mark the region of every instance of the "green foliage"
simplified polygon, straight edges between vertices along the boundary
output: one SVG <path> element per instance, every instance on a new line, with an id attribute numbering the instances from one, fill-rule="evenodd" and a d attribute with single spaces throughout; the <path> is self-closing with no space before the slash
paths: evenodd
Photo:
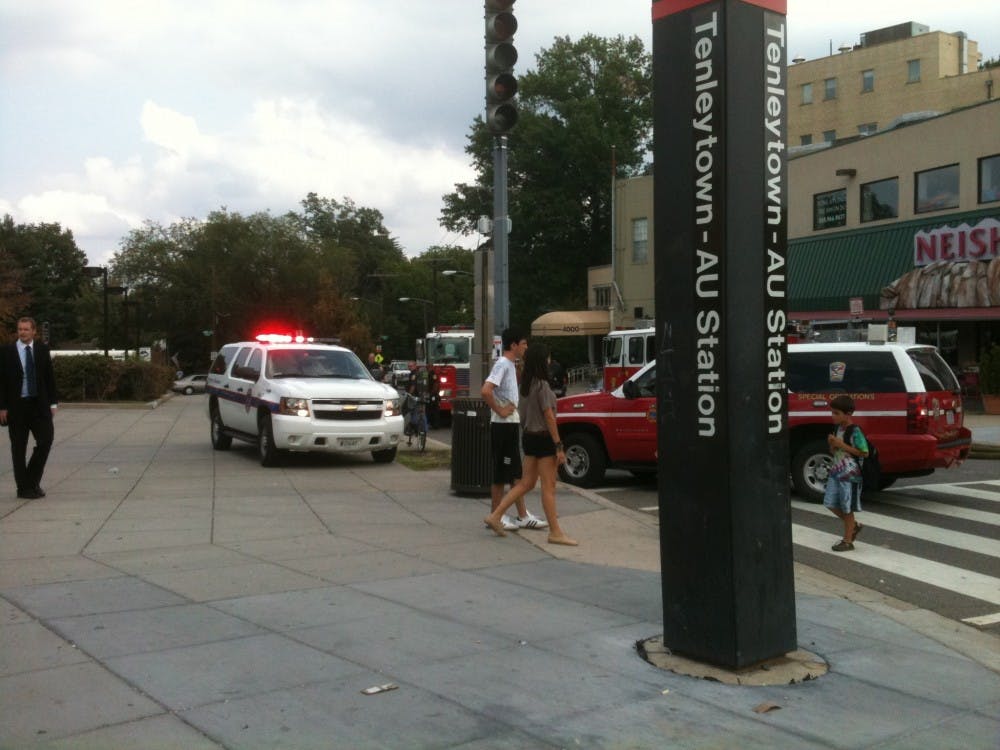
<path id="1" fill-rule="evenodd" d="M 52 359 L 57 391 L 61 401 L 99 401 L 150 401 L 160 397 L 169 390 L 174 374 L 170 368 L 137 360 L 117 361 L 100 355 L 59 356 Z"/>
<path id="2" fill-rule="evenodd" d="M 980 359 L 979 369 L 980 385 L 980 389 L 982 393 L 990 395 L 1000 395 L 1000 344 L 994 344 L 991 348 L 983 353 Z"/>
<path id="3" fill-rule="evenodd" d="M 0 315 L 5 328 L 10 329 L 14 320 L 23 314 L 35 318 L 40 328 L 44 322 L 48 322 L 52 344 L 77 338 L 78 327 L 74 306 L 66 303 L 77 297 L 84 279 L 83 268 L 86 263 L 86 256 L 76 245 L 71 231 L 62 229 L 58 223 L 28 224 L 15 224 L 11 215 L 5 215 L 0 223 L 0 291 L 4 300 L 0 305 Z"/>
<path id="4" fill-rule="evenodd" d="M 144 340 L 167 339 L 169 352 L 177 355 L 183 369 L 207 367 L 210 353 L 226 342 L 247 339 L 264 329 L 301 330 L 320 337 L 337 337 L 357 351 L 368 350 L 374 337 L 386 330 L 402 339 L 394 307 L 383 304 L 391 299 L 391 283 L 406 259 L 382 222 L 382 214 L 375 209 L 358 207 L 349 199 L 339 202 L 310 193 L 303 203 L 303 212 L 274 216 L 266 212 L 244 215 L 226 210 L 214 211 L 203 221 L 185 220 L 166 227 L 151 223 L 127 235 L 112 262 L 112 283 L 130 286 L 129 298 L 138 300 Z M 362 306 L 354 297 L 373 302 L 383 310 L 383 314 L 362 316 Z M 122 330 L 112 322 L 113 331 Z"/>
<path id="5" fill-rule="evenodd" d="M 536 69 L 519 77 L 519 123 L 509 136 L 509 212 L 514 226 L 509 237 L 509 274 L 512 323 L 526 327 L 537 315 L 550 310 L 586 307 L 586 267 L 610 263 L 612 161 L 618 177 L 636 176 L 648 169 L 652 132 L 652 61 L 639 37 L 610 39 L 588 35 L 575 42 L 567 37 L 556 38 L 551 47 L 537 54 Z M 492 215 L 493 139 L 479 117 L 472 125 L 467 149 L 478 177 L 474 184 L 456 184 L 454 193 L 444 196 L 441 224 L 451 231 L 472 234 L 478 215 Z"/>

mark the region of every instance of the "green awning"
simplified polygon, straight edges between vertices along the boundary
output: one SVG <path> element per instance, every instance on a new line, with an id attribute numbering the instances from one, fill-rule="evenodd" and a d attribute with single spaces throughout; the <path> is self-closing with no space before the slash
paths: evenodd
<path id="1" fill-rule="evenodd" d="M 788 241 L 788 310 L 797 311 L 848 310 L 850 297 L 862 297 L 866 310 L 878 309 L 880 293 L 883 288 L 914 268 L 913 238 L 916 232 L 944 226 L 957 226 L 963 223 L 973 224 L 986 217 L 1000 217 L 1000 209 L 995 208 L 944 215 L 832 233 L 825 233 Z"/>

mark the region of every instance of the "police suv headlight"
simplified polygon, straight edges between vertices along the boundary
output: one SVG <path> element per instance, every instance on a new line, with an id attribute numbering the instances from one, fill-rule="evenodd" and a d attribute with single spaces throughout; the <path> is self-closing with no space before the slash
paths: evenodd
<path id="1" fill-rule="evenodd" d="M 391 417 L 400 414 L 400 399 L 389 399 L 384 401 L 384 417 Z"/>
<path id="2" fill-rule="evenodd" d="M 279 414 L 303 417 L 308 417 L 310 414 L 308 400 L 303 398 L 281 397 L 279 405 Z"/>

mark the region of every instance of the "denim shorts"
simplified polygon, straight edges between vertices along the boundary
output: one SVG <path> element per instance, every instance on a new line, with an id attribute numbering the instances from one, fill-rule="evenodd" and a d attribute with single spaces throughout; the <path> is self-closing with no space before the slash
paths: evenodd
<path id="1" fill-rule="evenodd" d="M 823 502 L 827 508 L 839 510 L 844 513 L 848 513 L 861 511 L 860 497 L 861 493 L 861 484 L 849 481 L 841 481 L 828 477 L 826 485 Z"/>

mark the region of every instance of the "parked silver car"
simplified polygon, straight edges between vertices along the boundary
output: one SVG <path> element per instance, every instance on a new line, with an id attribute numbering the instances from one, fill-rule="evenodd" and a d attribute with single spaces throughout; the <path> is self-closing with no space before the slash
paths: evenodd
<path id="1" fill-rule="evenodd" d="M 174 381 L 172 388 L 173 391 L 187 395 L 191 395 L 195 393 L 204 393 L 206 389 L 207 374 L 192 374 L 182 377 L 181 379 Z"/>

